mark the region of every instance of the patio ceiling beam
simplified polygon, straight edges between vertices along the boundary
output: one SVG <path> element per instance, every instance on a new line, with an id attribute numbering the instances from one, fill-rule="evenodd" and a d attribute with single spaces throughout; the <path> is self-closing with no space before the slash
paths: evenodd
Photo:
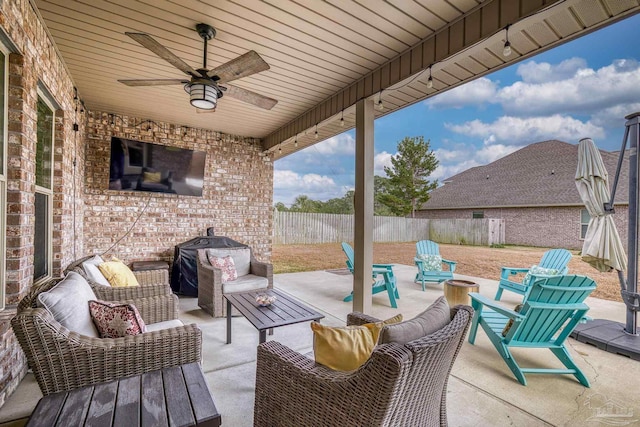
<path id="1" fill-rule="evenodd" d="M 337 114 L 361 100 L 369 98 L 384 90 L 429 67 L 459 53 L 513 23 L 563 0 L 531 0 L 525 1 L 503 0 L 487 0 L 459 18 L 377 68 L 345 88 L 335 93 L 293 120 L 267 136 L 263 140 L 263 149 L 268 150 L 287 140 L 312 128 L 317 124 Z"/>

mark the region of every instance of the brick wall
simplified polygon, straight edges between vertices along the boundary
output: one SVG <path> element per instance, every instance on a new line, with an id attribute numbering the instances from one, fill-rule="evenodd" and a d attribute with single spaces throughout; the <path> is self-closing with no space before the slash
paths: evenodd
<path id="1" fill-rule="evenodd" d="M 10 0 L 0 6 L 0 29 L 16 48 L 8 57 L 9 65 L 7 162 L 7 209 L 6 242 L 6 308 L 0 315 L 0 407 L 26 373 L 26 361 L 10 326 L 10 319 L 15 315 L 17 302 L 31 289 L 33 278 L 34 230 L 35 159 L 38 87 L 47 92 L 57 105 L 54 153 L 52 276 L 59 276 L 68 264 L 81 256 L 107 250 L 127 262 L 135 260 L 170 260 L 175 244 L 206 233 L 207 227 L 215 227 L 216 234 L 228 236 L 252 246 L 257 257 L 269 261 L 271 256 L 273 167 L 270 157 L 263 154 L 258 140 L 227 135 L 165 123 L 154 123 L 150 131 L 141 125 L 143 118 L 110 116 L 106 113 L 85 111 L 76 98 L 71 79 L 28 0 Z M 108 189 L 110 139 L 111 135 L 206 152 L 203 197 L 178 196 L 171 194 L 120 192 Z M 80 125 L 76 133 L 73 129 L 73 123 Z"/>
<path id="2" fill-rule="evenodd" d="M 148 122 L 144 119 L 89 111 L 87 123 L 84 166 L 84 253 L 78 253 L 78 257 L 86 254 L 101 253 L 113 247 L 107 255 L 114 255 L 126 262 L 137 260 L 171 260 L 175 245 L 197 236 L 205 235 L 207 227 L 214 227 L 216 235 L 224 235 L 252 246 L 255 254 L 260 259 L 271 260 L 273 165 L 269 157 L 262 154 L 262 148 L 257 139 L 230 136 L 212 131 L 182 127 L 163 122 Z M 203 197 L 148 192 L 108 190 L 111 136 L 206 152 Z"/>
<path id="3" fill-rule="evenodd" d="M 581 250 L 583 242 L 580 238 L 580 217 L 581 207 L 548 207 L 546 208 L 502 208 L 441 210 L 419 211 L 416 216 L 422 218 L 438 219 L 447 218 L 472 218 L 472 212 L 484 211 L 484 218 L 505 219 L 505 240 L 507 244 L 543 247 L 556 247 Z M 627 239 L 628 210 L 626 206 L 616 206 L 615 223 L 623 243 L 626 247 Z"/>
<path id="4" fill-rule="evenodd" d="M 44 28 L 39 21 L 28 0 L 5 1 L 0 9 L 0 29 L 13 46 L 9 46 L 14 51 L 8 55 L 9 71 L 8 79 L 7 192 L 7 222 L 5 231 L 6 241 L 5 310 L 0 313 L 0 378 L 0 406 L 4 404 L 7 397 L 16 387 L 26 371 L 25 358 L 17 343 L 9 323 L 15 312 L 16 304 L 31 286 L 33 277 L 34 231 L 35 153 L 36 139 L 36 109 L 39 87 L 50 95 L 60 107 L 56 127 L 58 131 L 54 156 L 54 196 L 53 245 L 54 251 L 53 274 L 59 274 L 62 268 L 61 249 L 67 246 L 73 231 L 68 222 L 72 187 L 71 158 L 66 154 L 70 144 L 72 120 L 67 113 L 73 110 L 73 85 Z"/>

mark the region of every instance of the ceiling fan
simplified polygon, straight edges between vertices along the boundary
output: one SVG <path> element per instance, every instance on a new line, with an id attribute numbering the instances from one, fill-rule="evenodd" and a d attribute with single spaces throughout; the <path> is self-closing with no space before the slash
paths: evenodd
<path id="1" fill-rule="evenodd" d="M 187 74 L 191 78 L 175 79 L 141 79 L 117 80 L 127 86 L 150 86 L 183 84 L 185 90 L 190 96 L 190 103 L 200 112 L 210 112 L 214 111 L 221 96 L 226 95 L 261 108 L 269 110 L 279 101 L 236 86 L 229 85 L 228 82 L 270 69 L 269 65 L 261 58 L 259 54 L 252 50 L 211 70 L 207 70 L 207 42 L 215 37 L 216 30 L 208 24 L 196 24 L 196 30 L 204 42 L 203 64 L 202 68 L 194 69 L 146 33 L 140 33 L 126 32 L 125 34 L 175 67 Z"/>

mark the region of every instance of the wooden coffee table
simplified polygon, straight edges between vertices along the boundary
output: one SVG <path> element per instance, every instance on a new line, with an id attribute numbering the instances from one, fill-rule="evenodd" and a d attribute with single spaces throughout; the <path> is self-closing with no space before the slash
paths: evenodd
<path id="1" fill-rule="evenodd" d="M 221 425 L 221 417 L 216 408 L 199 364 L 191 363 L 112 381 L 67 391 L 50 394 L 42 398 L 29 418 L 28 427 L 47 427 L 56 425 L 75 426 L 165 426 L 172 425 L 217 427 Z"/>
<path id="2" fill-rule="evenodd" d="M 232 306 L 236 308 L 259 332 L 259 342 L 262 343 L 266 341 L 266 333 L 268 329 L 309 321 L 317 321 L 325 317 L 296 299 L 284 293 L 274 289 L 267 289 L 255 291 L 242 292 L 223 294 L 227 301 L 227 344 L 231 343 L 231 321 Z M 255 299 L 257 294 L 266 294 L 276 296 L 277 300 L 269 306 L 265 307 L 259 306 Z"/>

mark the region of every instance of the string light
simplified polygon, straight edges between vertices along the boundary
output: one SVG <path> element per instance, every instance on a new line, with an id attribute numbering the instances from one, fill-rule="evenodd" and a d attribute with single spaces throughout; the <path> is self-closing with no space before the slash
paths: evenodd
<path id="1" fill-rule="evenodd" d="M 340 126 L 343 127 L 344 127 L 345 123 L 344 122 L 344 110 L 342 110 L 342 112 L 340 122 Z"/>
<path id="2" fill-rule="evenodd" d="M 297 134 L 296 135 L 294 143 L 294 147 L 298 147 Z"/>
<path id="3" fill-rule="evenodd" d="M 384 110 L 384 106 L 382 102 L 382 89 L 379 93 L 379 98 L 377 103 L 375 107 L 377 110 L 382 111 Z"/>
<path id="4" fill-rule="evenodd" d="M 506 57 L 510 56 L 512 52 L 511 45 L 508 38 L 508 33 L 510 25 L 508 25 L 505 27 L 506 33 L 506 40 L 504 44 L 503 53 L 504 56 Z"/>
<path id="5" fill-rule="evenodd" d="M 317 140 L 319 137 L 317 127 L 318 129 L 317 123 L 315 126 L 315 131 L 314 138 Z"/>
<path id="6" fill-rule="evenodd" d="M 429 76 L 427 80 L 426 86 L 430 89 L 433 88 L 432 70 L 432 66 L 429 66 Z"/>
<path id="7" fill-rule="evenodd" d="M 278 153 L 279 155 L 282 154 L 282 150 L 280 144 L 278 148 Z"/>

